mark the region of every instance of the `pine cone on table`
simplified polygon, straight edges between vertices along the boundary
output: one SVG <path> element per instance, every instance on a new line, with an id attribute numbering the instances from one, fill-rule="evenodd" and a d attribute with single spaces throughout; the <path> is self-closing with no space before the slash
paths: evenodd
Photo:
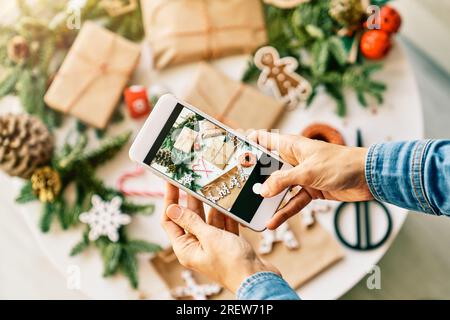
<path id="1" fill-rule="evenodd" d="M 43 122 L 36 117 L 25 114 L 7 114 L 0 116 L 0 169 L 4 171 L 11 176 L 16 176 L 27 179 L 30 178 L 34 171 L 39 167 L 43 166 L 49 162 L 52 156 L 53 146 L 53 137 Z"/>

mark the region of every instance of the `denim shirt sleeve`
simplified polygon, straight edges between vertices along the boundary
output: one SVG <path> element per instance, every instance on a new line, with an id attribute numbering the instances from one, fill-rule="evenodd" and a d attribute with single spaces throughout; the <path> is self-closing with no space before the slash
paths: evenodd
<path id="1" fill-rule="evenodd" d="M 377 144 L 370 147 L 366 161 L 366 178 L 370 191 L 377 200 L 390 203 L 403 208 L 435 215 L 445 215 L 450 216 L 450 201 L 447 197 L 450 193 L 450 140 L 426 140 L 425 141 L 397 142 Z"/>
<path id="2" fill-rule="evenodd" d="M 244 280 L 237 292 L 237 299 L 242 300 L 299 300 L 300 298 L 292 288 L 288 285 L 286 281 L 276 274 L 271 272 L 261 272 L 253 275 Z"/>

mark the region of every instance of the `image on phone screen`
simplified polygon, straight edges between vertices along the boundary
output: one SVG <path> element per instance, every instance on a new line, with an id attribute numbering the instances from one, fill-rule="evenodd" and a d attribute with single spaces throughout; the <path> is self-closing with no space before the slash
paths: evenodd
<path id="1" fill-rule="evenodd" d="M 216 125 L 188 108 L 178 104 L 160 133 L 144 161 L 149 166 L 224 209 L 231 212 L 245 221 L 250 222 L 264 198 L 254 192 L 254 185 L 263 183 L 271 173 L 281 168 L 282 163 L 221 127 Z"/>

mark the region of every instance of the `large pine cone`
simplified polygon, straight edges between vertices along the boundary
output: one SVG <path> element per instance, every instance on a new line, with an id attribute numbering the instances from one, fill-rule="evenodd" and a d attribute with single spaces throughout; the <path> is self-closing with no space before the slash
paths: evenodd
<path id="1" fill-rule="evenodd" d="M 7 114 L 0 117 L 0 169 L 4 171 L 11 176 L 17 176 L 23 178 L 30 178 L 32 174 L 37 168 L 47 164 L 50 160 L 52 156 L 53 146 L 53 138 L 48 129 L 40 119 L 26 114 Z"/>

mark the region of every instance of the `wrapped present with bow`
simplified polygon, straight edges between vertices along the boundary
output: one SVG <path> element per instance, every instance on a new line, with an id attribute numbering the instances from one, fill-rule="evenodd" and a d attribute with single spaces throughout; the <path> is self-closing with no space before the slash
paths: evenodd
<path id="1" fill-rule="evenodd" d="M 142 0 L 143 18 L 147 37 L 152 48 L 154 59 L 154 65 L 158 70 L 169 66 L 182 63 L 203 60 L 208 60 L 235 54 L 251 53 L 267 42 L 267 37 L 262 6 L 259 0 L 179 0 L 175 1 L 159 0 Z"/>
<path id="2" fill-rule="evenodd" d="M 49 107 L 61 112 L 72 115 L 87 124 L 100 129 L 104 129 L 108 123 L 120 99 L 122 92 L 137 64 L 140 54 L 140 46 L 121 37 L 91 22 L 85 22 L 79 34 L 45 96 L 45 101 Z"/>
<path id="3" fill-rule="evenodd" d="M 281 115 L 285 108 L 283 103 L 263 94 L 256 89 L 240 82 L 236 82 L 206 63 L 201 63 L 196 77 L 194 78 L 192 87 L 188 90 L 184 96 L 184 100 L 232 128 L 237 129 L 272 129 L 275 124 Z"/>

